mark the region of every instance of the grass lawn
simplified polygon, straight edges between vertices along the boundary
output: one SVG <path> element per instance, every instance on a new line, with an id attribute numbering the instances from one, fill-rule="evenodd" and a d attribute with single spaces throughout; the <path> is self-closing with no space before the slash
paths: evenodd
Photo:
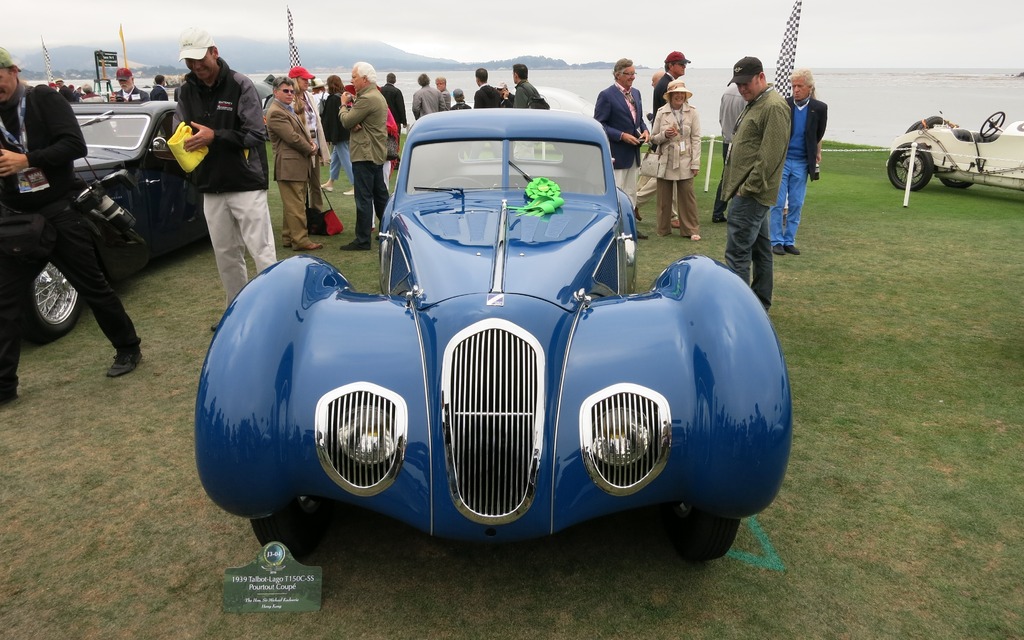
<path id="1" fill-rule="evenodd" d="M 733 553 L 720 560 L 697 566 L 677 559 L 652 508 L 585 523 L 550 538 L 504 546 L 480 546 L 439 540 L 372 513 L 348 510 L 338 516 L 321 548 L 304 562 L 324 568 L 323 609 L 309 614 L 223 614 L 223 570 L 252 562 L 260 548 L 247 523 L 210 503 L 199 483 L 193 459 L 193 415 L 198 373 L 224 298 L 210 250 L 204 242 L 177 252 L 116 286 L 142 335 L 145 358 L 137 372 L 116 380 L 103 377 L 114 353 L 87 312 L 71 335 L 49 346 L 23 348 L 20 399 L 0 409 L 0 548 L 0 636 L 7 638 L 661 638 L 841 637 L 1024 638 L 1024 400 L 1024 193 L 981 186 L 956 191 L 934 181 L 902 208 L 902 196 L 885 178 L 885 154 L 828 142 L 821 180 L 810 184 L 798 245 L 803 255 L 776 257 L 774 321 L 790 367 L 795 420 L 790 470 L 776 503 L 742 526 Z M 640 279 L 646 288 L 670 261 L 690 252 L 723 259 L 725 226 L 709 224 L 717 167 L 709 194 L 697 178 L 703 241 L 655 237 L 653 201 L 644 212 Z M 366 291 L 376 289 L 376 252 L 339 252 L 352 237 L 355 209 L 343 176 L 330 196 L 347 229 L 318 252 Z M 280 200 L 271 186 L 271 211 L 280 228 Z"/>

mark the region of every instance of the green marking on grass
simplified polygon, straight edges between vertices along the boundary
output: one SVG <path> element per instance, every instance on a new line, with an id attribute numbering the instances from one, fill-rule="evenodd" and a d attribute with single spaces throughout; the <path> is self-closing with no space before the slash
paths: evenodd
<path id="1" fill-rule="evenodd" d="M 780 557 L 769 540 L 767 535 L 757 521 L 756 516 L 743 520 L 761 547 L 761 555 L 731 549 L 726 555 L 742 562 L 761 568 L 781 572 L 785 571 L 785 567 Z"/>

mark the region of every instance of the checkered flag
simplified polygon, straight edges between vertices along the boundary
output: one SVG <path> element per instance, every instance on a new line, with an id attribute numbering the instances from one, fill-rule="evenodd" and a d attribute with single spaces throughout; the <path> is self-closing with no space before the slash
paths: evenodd
<path id="1" fill-rule="evenodd" d="M 290 67 L 300 66 L 301 64 L 299 54 L 296 47 L 293 32 L 293 19 L 290 11 L 290 7 L 286 7 L 287 11 L 288 33 L 289 59 Z"/>
<path id="2" fill-rule="evenodd" d="M 776 65 L 775 87 L 780 94 L 787 98 L 791 96 L 791 86 L 789 80 L 794 68 L 798 37 L 802 0 L 795 0 L 791 14 L 787 22 L 779 55 Z"/>
<path id="3" fill-rule="evenodd" d="M 51 59 L 44 41 L 41 36 L 41 41 L 43 54 L 44 58 L 45 69 L 48 82 L 51 83 L 55 80 L 52 72 Z"/>

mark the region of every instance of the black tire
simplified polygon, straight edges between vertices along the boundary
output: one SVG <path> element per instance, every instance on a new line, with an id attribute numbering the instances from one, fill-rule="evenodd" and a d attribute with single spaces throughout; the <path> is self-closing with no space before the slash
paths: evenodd
<path id="1" fill-rule="evenodd" d="M 932 128 L 933 127 L 944 123 L 945 119 L 941 116 L 932 116 L 925 119 L 917 121 L 910 126 L 907 130 L 906 133 L 919 130 Z"/>
<path id="2" fill-rule="evenodd" d="M 902 145 L 892 152 L 887 162 L 887 174 L 892 185 L 899 190 L 905 189 L 907 177 L 910 152 L 910 145 Z M 911 191 L 918 191 L 926 186 L 934 172 L 934 163 L 929 150 L 919 148 L 916 154 L 914 172 L 911 184 Z"/>
<path id="3" fill-rule="evenodd" d="M 675 549 L 683 559 L 694 562 L 701 562 L 716 559 L 725 555 L 733 544 L 740 524 L 740 520 L 715 516 L 693 508 L 688 508 L 678 504 L 664 504 L 661 508 L 663 524 Z"/>
<path id="4" fill-rule="evenodd" d="M 28 298 L 22 322 L 23 335 L 27 340 L 39 344 L 47 344 L 69 333 L 75 325 L 82 311 L 83 303 L 75 289 L 52 263 L 48 263 L 33 282 L 26 294 Z"/>
<path id="5" fill-rule="evenodd" d="M 951 188 L 960 189 L 965 189 L 971 187 L 974 183 L 967 181 L 962 181 L 949 178 L 939 177 L 939 181 L 944 185 Z"/>
<path id="6" fill-rule="evenodd" d="M 250 521 L 255 534 L 262 546 L 274 540 L 283 543 L 297 559 L 313 552 L 331 523 L 334 505 L 332 501 L 315 497 L 299 496 L 282 510 L 264 518 L 254 519 Z"/>

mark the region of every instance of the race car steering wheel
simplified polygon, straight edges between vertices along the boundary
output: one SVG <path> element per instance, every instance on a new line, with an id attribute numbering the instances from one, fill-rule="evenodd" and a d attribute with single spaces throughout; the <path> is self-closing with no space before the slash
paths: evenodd
<path id="1" fill-rule="evenodd" d="M 982 141 L 987 141 L 995 136 L 1002 131 L 1002 126 L 1005 122 L 1006 116 L 1005 112 L 1000 111 L 994 113 L 985 121 L 981 127 L 979 134 Z"/>

